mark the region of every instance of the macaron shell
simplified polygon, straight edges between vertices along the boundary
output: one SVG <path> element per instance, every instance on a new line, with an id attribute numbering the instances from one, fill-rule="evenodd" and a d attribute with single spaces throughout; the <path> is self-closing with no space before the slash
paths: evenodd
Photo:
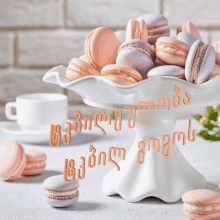
<path id="1" fill-rule="evenodd" d="M 100 27 L 90 32 L 86 40 L 85 47 L 85 53 L 89 63 L 97 69 L 100 70 L 105 66 L 109 64 L 114 64 L 117 56 L 118 49 L 120 45 L 120 44 L 117 37 L 113 31 L 108 28 Z"/>
<path id="2" fill-rule="evenodd" d="M 47 158 L 46 154 L 41 151 L 34 149 L 27 149 L 25 150 L 26 160 L 26 166 L 22 174 L 23 175 L 34 175 L 42 173 L 45 169 L 46 165 L 46 163 L 44 165 L 40 166 L 37 166 L 43 162 L 46 162 L 47 159 Z M 28 167 L 29 165 L 33 165 L 33 167 Z"/>
<path id="3" fill-rule="evenodd" d="M 143 79 L 146 79 L 148 71 L 154 67 L 155 65 L 153 58 L 154 56 L 154 51 L 150 44 L 142 40 L 132 39 L 134 40 L 131 40 L 127 41 L 120 46 L 119 52 L 116 60 L 116 64 L 126 65 L 131 67 L 138 71 L 142 76 Z M 152 56 L 138 49 L 144 47 L 142 48 L 147 47 L 143 50 L 147 50 Z M 136 46 L 139 45 L 138 47 Z"/>
<path id="4" fill-rule="evenodd" d="M 126 41 L 126 31 L 116 31 L 115 34 L 117 37 L 120 44 L 120 45 Z"/>
<path id="5" fill-rule="evenodd" d="M 119 53 L 116 62 L 116 64 L 126 65 L 131 67 L 138 71 L 141 74 L 143 79 L 146 79 L 148 71 L 154 67 L 155 65 L 151 58 L 142 52 L 139 51 L 135 49 L 126 49 L 128 50 L 124 50 Z"/>
<path id="6" fill-rule="evenodd" d="M 182 201 L 187 204 L 198 206 L 210 206 L 213 204 L 219 204 L 220 206 L 220 193 L 216 192 L 212 190 L 206 189 L 199 189 L 195 190 L 189 191 L 185 193 L 184 193 L 182 197 Z"/>
<path id="7" fill-rule="evenodd" d="M 143 40 L 147 42 L 148 42 L 148 32 L 146 24 L 144 20 L 142 19 L 141 19 L 137 22 L 139 22 L 139 26 L 140 27 L 136 27 L 137 24 L 135 19 L 130 19 L 127 25 L 126 32 L 126 41 L 133 39 L 138 39 Z M 138 29 L 138 38 L 135 38 L 135 34 L 136 28 Z M 135 26 L 134 24 L 135 21 Z"/>
<path id="8" fill-rule="evenodd" d="M 152 69 L 148 72 L 148 77 L 161 76 L 171 76 L 181 78 L 185 78 L 185 71 L 182 67 L 171 65 L 166 65 L 162 66 L 156 67 Z"/>
<path id="9" fill-rule="evenodd" d="M 181 28 L 185 30 L 183 31 L 193 34 L 196 38 L 201 39 L 201 37 L 199 33 L 199 32 L 195 26 L 192 22 L 184 22 L 183 28 Z"/>
<path id="10" fill-rule="evenodd" d="M 100 75 L 100 72 L 97 70 L 91 65 L 87 62 L 81 59 L 77 58 L 73 58 L 70 62 L 67 68 L 66 74 L 66 76 L 69 80 L 73 81 L 80 78 L 87 76 L 94 75 Z M 87 75 L 83 72 L 85 69 Z M 71 68 L 71 70 L 69 69 L 68 68 Z M 72 61 L 72 65 L 71 63 Z"/>
<path id="11" fill-rule="evenodd" d="M 177 39 L 169 37 L 162 37 L 158 39 L 156 43 L 156 57 L 163 62 L 170 65 L 178 65 L 184 67 L 185 65 L 187 54 L 190 48 L 188 45 Z M 173 46 L 171 47 L 178 51 L 182 48 L 185 52 L 186 50 L 186 56 L 180 56 L 175 52 L 171 52 L 158 49 L 158 45 L 162 44 L 166 46 L 166 47 Z"/>
<path id="12" fill-rule="evenodd" d="M 156 27 L 159 26 L 163 25 L 168 24 L 166 17 L 160 14 L 154 13 L 150 13 L 141 16 L 136 19 L 139 20 L 143 19 L 145 22 L 148 28 Z M 168 31 L 161 35 L 161 34 L 150 35 L 148 31 L 148 42 L 151 44 L 155 44 L 156 40 L 160 37 L 165 36 L 170 36 L 170 30 L 166 30 Z"/>
<path id="13" fill-rule="evenodd" d="M 180 32 L 177 37 L 177 39 L 183 42 L 191 47 L 194 42 L 198 40 L 198 38 L 197 38 L 193 35 L 190 33 L 184 32 Z"/>
<path id="14" fill-rule="evenodd" d="M 215 51 L 213 47 L 214 46 L 209 46 L 203 59 L 199 73 L 198 72 L 197 84 L 200 84 L 208 80 L 210 77 L 213 71 L 215 62 Z M 194 58 L 198 47 L 201 41 L 202 40 L 197 40 L 192 46 L 188 54 L 185 67 L 185 76 L 188 81 L 190 81 L 191 70 L 193 63 Z"/>
<path id="15" fill-rule="evenodd" d="M 63 176 L 65 175 L 54 175 L 56 176 L 52 176 L 46 179 L 43 183 L 44 188 L 51 190 L 58 190 L 56 191 L 63 190 L 67 190 L 79 187 L 79 182 L 76 178 L 72 183 L 69 183 L 65 182 Z"/>
<path id="16" fill-rule="evenodd" d="M 211 76 L 214 69 L 215 62 L 216 58 L 216 54 L 214 49 L 213 46 L 210 45 L 209 48 L 208 48 L 202 63 L 200 71 L 198 75 L 197 84 L 200 84 L 207 81 Z"/>
<path id="17" fill-rule="evenodd" d="M 20 176 L 23 171 L 24 167 L 25 167 L 26 161 L 25 155 L 23 147 L 14 141 L 12 140 L 7 140 L 0 143 L 0 177 L 4 179 L 5 180 L 13 180 Z"/>

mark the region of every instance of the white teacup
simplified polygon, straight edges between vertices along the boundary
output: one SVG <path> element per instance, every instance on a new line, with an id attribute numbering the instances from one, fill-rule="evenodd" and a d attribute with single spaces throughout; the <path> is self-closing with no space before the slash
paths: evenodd
<path id="1" fill-rule="evenodd" d="M 11 102 L 7 103 L 5 107 L 6 117 L 10 120 L 17 120 L 17 122 L 21 127 L 25 131 L 50 131 L 51 124 L 56 124 L 62 127 L 64 126 L 67 120 L 68 116 L 68 99 L 66 95 L 53 93 L 35 93 L 29 94 L 19 96 L 16 98 L 16 102 Z M 16 115 L 12 115 L 12 108 L 16 108 Z"/>

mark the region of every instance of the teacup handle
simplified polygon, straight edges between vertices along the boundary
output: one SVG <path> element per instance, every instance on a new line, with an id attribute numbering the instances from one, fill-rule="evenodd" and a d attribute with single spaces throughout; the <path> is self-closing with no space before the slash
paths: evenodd
<path id="1" fill-rule="evenodd" d="M 13 115 L 11 110 L 13 109 L 11 108 L 15 108 L 16 110 L 16 102 L 8 102 L 5 107 L 5 111 L 7 119 L 12 120 L 16 120 L 17 119 L 17 115 Z"/>

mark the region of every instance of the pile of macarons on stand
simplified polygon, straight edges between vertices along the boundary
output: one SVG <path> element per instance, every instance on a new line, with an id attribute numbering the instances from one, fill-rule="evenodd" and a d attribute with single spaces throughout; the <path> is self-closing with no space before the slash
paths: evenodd
<path id="1" fill-rule="evenodd" d="M 217 42 L 212 45 L 206 45 L 202 40 L 198 30 L 192 22 L 185 22 L 177 28 L 177 38 L 170 37 L 170 31 L 167 20 L 163 15 L 157 14 L 147 14 L 134 19 L 129 20 L 125 31 L 119 31 L 115 32 L 105 27 L 99 27 L 91 31 L 88 35 L 85 42 L 85 54 L 77 58 L 71 59 L 66 69 L 65 81 L 70 82 L 88 76 L 102 76 L 111 81 L 123 86 L 130 86 L 151 77 L 170 76 L 196 84 L 202 84 L 220 74 L 220 42 Z M 220 194 L 206 189 L 192 191 L 188 192 L 183 195 L 184 206 L 183 211 L 186 216 L 196 219 L 210 219 L 210 216 L 215 217 L 220 216 Z M 77 201 L 78 197 L 78 181 L 76 180 L 72 183 L 68 183 L 64 182 L 61 176 L 50 177 L 44 181 L 44 185 L 45 191 L 44 195 L 49 204 L 56 207 L 68 206 Z M 13 148 L 16 148 L 19 152 L 20 158 L 14 158 L 16 166 L 6 166 L 0 159 L 0 176 L 6 180 L 11 180 L 22 174 L 24 167 L 24 172 L 28 175 L 37 174 L 37 171 L 31 171 L 32 162 L 27 162 L 25 167 L 25 160 L 23 157 L 24 151 L 22 147 L 11 142 Z M 28 152 L 30 161 L 33 159 L 31 152 Z M 19 170 L 13 170 L 12 167 L 19 167 Z M 16 154 L 10 155 L 8 153 L 7 157 L 12 157 Z M 9 145 L 9 142 L 2 144 Z M 42 160 L 39 164 L 43 165 Z M 35 155 L 41 155 L 35 152 Z M 38 171 L 42 172 L 43 168 Z"/>

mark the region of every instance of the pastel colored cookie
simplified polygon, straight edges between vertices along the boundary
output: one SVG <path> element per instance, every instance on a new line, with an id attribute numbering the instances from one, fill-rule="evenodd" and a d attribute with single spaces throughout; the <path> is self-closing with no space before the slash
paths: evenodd
<path id="1" fill-rule="evenodd" d="M 126 41 L 133 39 L 138 39 L 143 40 L 147 42 L 148 42 L 148 31 L 147 26 L 144 20 L 142 19 L 138 20 L 134 19 L 130 19 L 127 25 L 126 32 Z"/>
<path id="2" fill-rule="evenodd" d="M 151 44 L 155 44 L 155 43 L 159 37 L 166 36 L 170 36 L 170 30 L 168 25 L 168 21 L 167 20 L 163 15 L 154 13 L 149 13 L 151 14 L 146 14 L 141 16 L 137 18 L 138 21 L 142 19 L 144 20 L 147 26 L 148 32 L 148 42 Z"/>
<path id="3" fill-rule="evenodd" d="M 87 62 L 88 62 L 87 58 L 86 58 L 85 54 L 84 54 L 80 56 L 79 59 L 83 60 Z"/>
<path id="4" fill-rule="evenodd" d="M 220 67 L 220 41 L 218 41 L 214 43 L 211 45 L 215 48 L 216 54 L 216 58 L 215 65 L 216 67 Z"/>
<path id="5" fill-rule="evenodd" d="M 201 37 L 199 33 L 199 32 L 195 26 L 192 22 L 184 22 L 184 24 L 179 26 L 178 25 L 177 32 L 177 36 L 180 32 L 184 32 L 182 31 L 193 34 L 197 39 L 201 39 Z"/>
<path id="6" fill-rule="evenodd" d="M 212 74 L 214 68 L 216 56 L 214 47 L 210 45 L 205 45 L 203 41 L 201 40 L 197 40 L 192 46 L 189 52 L 186 63 L 185 70 L 185 75 L 186 79 L 192 83 L 199 84 L 200 84 L 208 80 Z"/>
<path id="7" fill-rule="evenodd" d="M 177 39 L 183 42 L 191 47 L 194 42 L 198 40 L 198 38 L 197 38 L 193 35 L 190 33 L 184 32 L 180 32 L 177 37 Z"/>
<path id="8" fill-rule="evenodd" d="M 101 72 L 102 76 L 120 85 L 128 86 L 139 82 L 143 79 L 142 78 L 139 72 L 134 69 L 130 67 L 125 65 L 116 64 L 112 64 L 104 67 Z"/>
<path id="9" fill-rule="evenodd" d="M 171 76 L 176 77 L 180 79 L 184 79 L 185 81 L 185 71 L 182 67 L 171 65 L 166 65 L 162 66 L 156 67 L 152 69 L 148 72 L 148 77 L 161 76 Z"/>
<path id="10" fill-rule="evenodd" d="M 177 65 L 183 67 L 185 66 L 186 59 L 190 48 L 188 45 L 177 39 L 169 37 L 162 37 L 158 39 L 156 43 L 156 57 L 164 63 L 168 65 Z"/>
<path id="11" fill-rule="evenodd" d="M 213 79 L 214 77 L 220 75 L 220 67 L 214 67 L 212 74 L 209 80 Z"/>
<path id="12" fill-rule="evenodd" d="M 24 169 L 26 164 L 26 161 L 25 152 L 22 146 L 12 140 L 7 140 L 0 143 L 0 178 L 4 180 L 14 180 L 20 176 Z"/>
<path id="13" fill-rule="evenodd" d="M 128 41 L 127 41 L 122 44 L 119 49 L 118 55 L 116 60 L 116 64 L 126 65 L 131 67 L 138 71 L 142 76 L 143 79 L 147 79 L 147 72 L 155 66 L 154 59 L 155 61 L 155 52 L 153 48 L 150 44 L 145 41 L 141 40 L 133 39 Z"/>
<path id="14" fill-rule="evenodd" d="M 109 64 L 114 64 L 117 56 L 118 49 L 120 45 L 120 44 L 117 37 L 114 32 L 108 28 L 103 27 L 99 27 L 90 32 L 85 42 L 85 54 L 87 59 L 92 66 L 98 70 L 100 70 L 105 66 Z"/>
<path id="15" fill-rule="evenodd" d="M 25 150 L 26 160 L 26 165 L 24 170 L 22 174 L 23 175 L 28 175 L 26 176 L 39 174 L 41 173 L 45 170 L 47 157 L 46 154 L 38 150 L 34 149 L 27 149 Z"/>
<path id="16" fill-rule="evenodd" d="M 126 41 L 126 31 L 116 31 L 115 34 L 117 37 L 120 44 L 120 45 Z"/>
<path id="17" fill-rule="evenodd" d="M 86 76 L 96 76 L 100 75 L 99 71 L 96 69 L 91 65 L 87 62 L 81 59 L 77 58 L 73 58 L 69 63 L 69 64 L 66 71 L 66 78 L 70 80 L 71 81 L 73 81 Z"/>
<path id="18" fill-rule="evenodd" d="M 67 207 L 72 205 L 77 202 L 79 198 L 79 194 L 78 190 L 79 184 L 78 180 L 76 178 L 72 183 L 68 183 L 64 181 L 63 175 L 55 175 L 57 176 L 52 176 L 48 178 L 43 182 L 44 190 L 44 197 L 48 204 L 54 207 Z"/>
<path id="19" fill-rule="evenodd" d="M 191 219 L 207 220 L 214 219 L 220 217 L 220 193 L 218 193 L 214 191 L 206 189 L 196 189 L 198 190 L 193 190 L 185 193 L 184 195 L 183 193 L 182 199 L 184 203 L 183 207 L 183 211 L 184 215 Z"/>

